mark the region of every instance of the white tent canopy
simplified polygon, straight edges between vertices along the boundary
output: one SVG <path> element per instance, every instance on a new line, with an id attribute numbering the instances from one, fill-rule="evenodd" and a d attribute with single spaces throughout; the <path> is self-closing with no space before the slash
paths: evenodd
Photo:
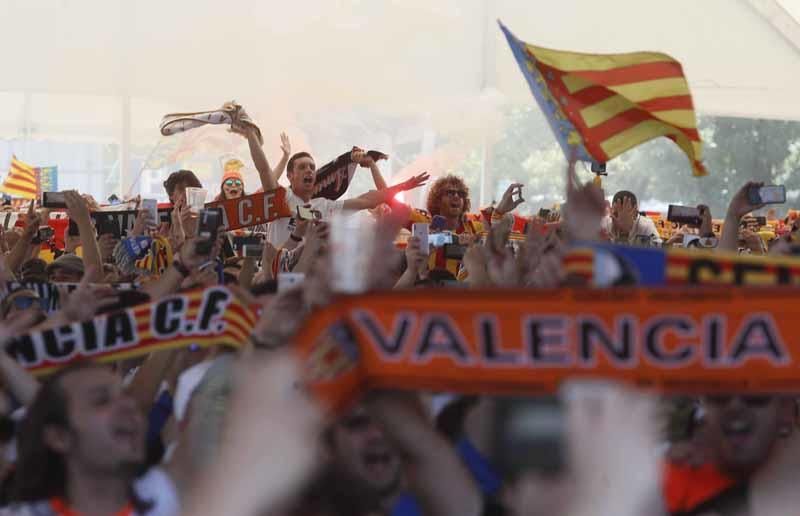
<path id="1" fill-rule="evenodd" d="M 676 0 L 671 2 L 570 0 L 550 1 L 459 0 L 378 2 L 352 0 L 283 2 L 254 0 L 205 1 L 99 0 L 5 0 L 0 3 L 3 25 L 0 40 L 4 53 L 0 90 L 143 97 L 173 102 L 194 98 L 216 103 L 227 97 L 273 105 L 291 105 L 317 109 L 357 102 L 396 111 L 437 104 L 454 97 L 475 95 L 483 86 L 495 84 L 503 95 L 517 100 L 528 94 L 493 20 L 501 17 L 520 38 L 544 46 L 593 52 L 618 52 L 650 49 L 668 52 L 683 62 L 701 112 L 752 117 L 800 119 L 800 104 L 793 95 L 800 77 L 800 31 L 796 17 L 800 11 L 797 0 Z"/>
<path id="2" fill-rule="evenodd" d="M 414 124 L 444 132 L 455 130 L 491 131 L 498 105 L 534 102 L 495 21 L 500 18 L 519 38 L 542 46 L 588 52 L 664 51 L 682 61 L 699 111 L 705 114 L 800 120 L 800 104 L 796 97 L 800 71 L 800 0 L 675 0 L 668 2 L 633 0 L 405 0 L 401 1 L 311 0 L 290 2 L 271 0 L 1 0 L 3 72 L 0 76 L 0 138 L 119 141 L 126 182 L 139 170 L 128 170 L 132 145 L 150 146 L 158 139 L 157 122 L 168 111 L 211 109 L 232 98 L 242 102 L 261 124 L 274 154 L 279 130 L 296 128 L 295 140 L 304 145 L 303 126 L 311 120 L 324 125 L 347 117 L 357 122 L 375 114 L 415 121 L 403 131 L 413 131 Z M 385 135 L 365 144 L 387 144 Z"/>

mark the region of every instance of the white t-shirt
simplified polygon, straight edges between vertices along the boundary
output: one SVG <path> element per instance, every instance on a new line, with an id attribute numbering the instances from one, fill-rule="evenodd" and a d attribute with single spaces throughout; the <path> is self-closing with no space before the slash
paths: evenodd
<path id="1" fill-rule="evenodd" d="M 144 514 L 135 513 L 136 516 L 180 516 L 180 504 L 177 489 L 169 476 L 162 470 L 158 468 L 152 468 L 134 482 L 134 489 L 139 498 L 152 504 L 151 508 Z M 54 512 L 51 507 L 49 501 L 31 503 L 13 504 L 8 507 L 0 508 L 0 516 L 54 516 Z"/>
<path id="2" fill-rule="evenodd" d="M 638 215 L 630 232 L 627 239 L 617 235 L 613 230 L 613 222 L 610 216 L 604 217 L 603 222 L 603 227 L 610 236 L 614 243 L 625 244 L 641 244 L 642 240 L 648 241 L 649 246 L 660 246 L 662 241 L 655 224 L 652 219 L 646 216 Z"/>
<path id="3" fill-rule="evenodd" d="M 298 206 L 310 205 L 310 209 L 318 211 L 322 214 L 322 220 L 329 220 L 335 215 L 343 210 L 344 200 L 333 201 L 325 198 L 313 198 L 307 204 L 289 188 L 286 195 L 287 204 L 291 212 L 295 213 Z M 277 248 L 280 248 L 289 238 L 296 225 L 295 217 L 285 217 L 274 220 L 267 225 L 267 241 Z"/>

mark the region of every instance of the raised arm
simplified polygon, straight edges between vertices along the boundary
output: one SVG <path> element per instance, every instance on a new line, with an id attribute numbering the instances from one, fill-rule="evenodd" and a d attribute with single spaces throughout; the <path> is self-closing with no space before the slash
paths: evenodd
<path id="1" fill-rule="evenodd" d="M 90 282 L 97 283 L 102 282 L 103 278 L 103 271 L 102 260 L 95 231 L 91 221 L 89 209 L 87 202 L 77 191 L 65 191 L 64 196 L 69 218 L 74 221 L 78 227 L 82 250 L 83 260 L 86 268 L 87 274 L 91 274 Z"/>
<path id="2" fill-rule="evenodd" d="M 241 124 L 232 126 L 231 131 L 241 135 L 247 139 L 250 151 L 251 157 L 258 172 L 262 187 L 266 191 L 272 190 L 277 188 L 277 176 L 273 171 L 269 164 L 258 136 L 258 131 L 255 127 L 248 124 Z"/>
<path id="3" fill-rule="evenodd" d="M 388 188 L 388 185 L 383 177 L 375 159 L 361 149 L 356 148 L 353 152 L 353 161 L 357 163 L 362 167 L 370 169 L 375 186 L 377 190 L 382 190 Z"/>
<path id="4" fill-rule="evenodd" d="M 31 242 L 41 223 L 41 217 L 34 211 L 34 201 L 31 202 L 26 218 L 26 223 L 21 235 L 6 258 L 6 270 L 12 274 L 16 274 L 21 266 L 25 261 L 30 250 Z"/>
<path id="5" fill-rule="evenodd" d="M 749 202 L 747 193 L 750 187 L 760 187 L 764 183 L 748 182 L 736 193 L 730 202 L 724 222 L 721 236 L 718 248 L 722 251 L 730 251 L 734 252 L 738 251 L 739 233 L 739 225 L 742 218 L 749 213 L 764 206 L 762 205 L 753 205 Z"/>
<path id="6" fill-rule="evenodd" d="M 381 204 L 390 202 L 397 193 L 414 189 L 424 185 L 429 178 L 428 173 L 424 173 L 415 176 L 404 182 L 381 190 L 375 190 L 367 192 L 358 197 L 344 201 L 343 209 L 356 211 L 358 210 L 371 209 Z"/>
<path id="7" fill-rule="evenodd" d="M 286 168 L 287 163 L 291 154 L 291 144 L 289 139 L 287 135 L 282 132 L 280 136 L 281 138 L 281 145 L 282 155 L 280 160 L 276 166 L 273 172 L 274 177 L 276 182 L 281 178 Z"/>

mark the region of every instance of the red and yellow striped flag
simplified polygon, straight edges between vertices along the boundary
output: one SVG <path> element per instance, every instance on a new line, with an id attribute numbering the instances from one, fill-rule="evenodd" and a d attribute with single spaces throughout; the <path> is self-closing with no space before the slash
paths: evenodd
<path id="1" fill-rule="evenodd" d="M 702 162 L 702 146 L 690 91 L 680 63 L 666 54 L 650 52 L 601 55 L 552 50 L 528 44 L 519 40 L 501 24 L 504 33 L 537 101 L 547 117 L 567 157 L 576 152 L 578 160 L 603 163 L 640 144 L 660 136 L 665 136 L 673 140 L 689 158 L 695 175 L 707 174 Z"/>
<path id="2" fill-rule="evenodd" d="M 31 166 L 19 160 L 14 155 L 12 157 L 10 169 L 2 185 L 0 185 L 0 192 L 27 199 L 36 199 L 39 195 L 39 181 L 38 172 Z"/>

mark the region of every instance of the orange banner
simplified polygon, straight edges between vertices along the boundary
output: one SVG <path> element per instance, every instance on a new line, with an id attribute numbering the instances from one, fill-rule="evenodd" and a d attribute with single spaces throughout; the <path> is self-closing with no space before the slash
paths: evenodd
<path id="1" fill-rule="evenodd" d="M 157 351 L 185 347 L 195 343 L 200 346 L 223 345 L 238 347 L 247 341 L 256 320 L 255 312 L 243 304 L 226 287 L 212 287 L 205 290 L 196 290 L 168 297 L 157 302 L 144 304 L 82 322 L 21 336 L 12 340 L 6 347 L 6 352 L 34 375 L 48 374 L 76 360 L 83 359 L 104 362 L 111 362 L 148 354 Z"/>
<path id="2" fill-rule="evenodd" d="M 727 391 L 800 392 L 800 328 L 796 321 L 796 289 L 694 288 L 690 289 L 634 290 L 468 291 L 436 290 L 397 292 L 338 298 L 332 305 L 310 317 L 295 340 L 311 390 L 328 406 L 340 409 L 368 388 L 395 388 L 468 393 L 529 394 L 553 392 L 563 380 L 573 377 L 608 378 L 670 393 L 690 393 Z"/>
<path id="3" fill-rule="evenodd" d="M 282 187 L 266 192 L 261 192 L 235 199 L 215 202 L 207 204 L 206 208 L 222 207 L 223 219 L 222 223 L 224 230 L 233 230 L 263 224 L 284 217 L 290 217 L 292 214 L 286 200 L 286 190 Z"/>

